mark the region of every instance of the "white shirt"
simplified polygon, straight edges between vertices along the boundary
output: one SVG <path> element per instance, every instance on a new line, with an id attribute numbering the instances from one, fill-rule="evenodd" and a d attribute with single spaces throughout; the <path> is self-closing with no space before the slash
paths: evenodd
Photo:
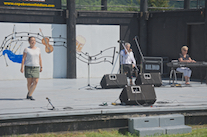
<path id="1" fill-rule="evenodd" d="M 123 49 L 123 51 L 122 49 L 120 53 L 121 55 L 121 64 L 133 64 L 131 63 L 135 64 L 136 64 L 136 63 L 133 52 L 128 53 L 130 54 L 125 54 L 125 49 Z"/>
<path id="2" fill-rule="evenodd" d="M 24 62 L 25 66 L 38 66 L 36 67 L 40 66 L 39 63 L 39 56 L 41 52 L 40 53 L 40 48 L 37 47 L 36 49 L 32 49 L 29 47 L 27 48 L 26 49 L 25 47 L 24 52 L 27 53 L 25 63 Z"/>

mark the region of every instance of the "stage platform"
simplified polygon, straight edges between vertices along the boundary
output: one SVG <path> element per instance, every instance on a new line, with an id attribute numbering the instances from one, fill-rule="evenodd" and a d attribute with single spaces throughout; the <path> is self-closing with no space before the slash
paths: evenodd
<path id="1" fill-rule="evenodd" d="M 81 87 L 87 86 L 87 79 L 84 78 L 80 79 L 40 79 L 37 87 L 33 95 L 36 101 L 27 100 L 26 97 L 27 92 L 26 85 L 26 80 L 8 80 L 0 81 L 0 135 L 49 132 L 85 130 L 103 128 L 118 128 L 127 127 L 127 118 L 137 116 L 142 116 L 166 114 L 178 113 L 186 115 L 186 124 L 203 124 L 207 123 L 207 85 L 199 82 L 191 81 L 191 88 L 182 84 L 182 87 L 171 87 L 168 82 L 168 80 L 163 80 L 163 87 L 155 87 L 155 89 L 157 100 L 155 104 L 151 106 L 142 106 L 134 105 L 130 106 L 122 105 L 111 105 L 112 102 L 120 103 L 118 98 L 123 88 L 115 89 L 100 89 L 100 82 L 101 78 L 92 78 L 90 81 L 91 85 L 98 88 L 98 89 L 89 90 Z M 47 96 L 55 107 L 55 110 L 49 110 L 52 108 L 46 99 Z M 103 102 L 107 102 L 108 106 L 100 106 Z M 180 80 L 178 83 L 182 83 Z"/>

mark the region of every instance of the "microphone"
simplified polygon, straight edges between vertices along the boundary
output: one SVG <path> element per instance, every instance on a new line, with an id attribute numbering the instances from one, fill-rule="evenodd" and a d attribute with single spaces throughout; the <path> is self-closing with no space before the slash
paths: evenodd
<path id="1" fill-rule="evenodd" d="M 121 43 L 125 43 L 125 41 L 119 40 L 116 42 Z"/>

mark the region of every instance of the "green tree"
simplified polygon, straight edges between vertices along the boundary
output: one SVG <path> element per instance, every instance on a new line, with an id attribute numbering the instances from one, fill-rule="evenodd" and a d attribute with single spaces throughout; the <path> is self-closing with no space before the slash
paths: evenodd
<path id="1" fill-rule="evenodd" d="M 169 7 L 169 0 L 148 0 L 148 6 L 151 7 Z"/>
<path id="2" fill-rule="evenodd" d="M 170 2 L 170 0 L 148 0 L 148 7 L 170 7 L 169 2 Z M 152 10 L 160 10 L 160 9 L 157 9 L 155 8 L 155 9 L 150 9 L 152 11 Z M 161 10 L 162 10 L 162 9 Z"/>
<path id="3" fill-rule="evenodd" d="M 66 0 L 61 0 L 62 5 L 66 5 Z"/>

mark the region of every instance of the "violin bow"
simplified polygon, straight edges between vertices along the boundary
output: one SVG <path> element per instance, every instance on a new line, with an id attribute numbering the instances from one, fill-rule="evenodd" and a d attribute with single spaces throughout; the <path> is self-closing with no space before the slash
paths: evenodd
<path id="1" fill-rule="evenodd" d="M 6 62 L 6 67 L 8 67 L 8 64 L 5 56 L 4 54 L 5 64 Z"/>
<path id="2" fill-rule="evenodd" d="M 10 42 L 8 50 L 9 49 L 10 51 L 11 47 L 11 44 L 13 40 L 14 38 L 15 40 L 15 26 L 14 24 L 12 34 L 12 38 Z"/>
<path id="3" fill-rule="evenodd" d="M 17 40 L 12 50 L 12 52 L 13 52 L 17 44 L 19 40 L 18 38 L 18 41 Z"/>
<path id="4" fill-rule="evenodd" d="M 40 27 L 39 29 L 40 31 L 46 44 L 47 46 L 48 44 L 46 40 L 42 31 Z M 49 46 L 48 47 L 46 46 L 48 48 L 49 52 L 51 52 Z"/>
<path id="5" fill-rule="evenodd" d="M 15 51 L 14 54 L 18 51 L 18 50 L 22 45 L 23 43 L 23 41 Z"/>

